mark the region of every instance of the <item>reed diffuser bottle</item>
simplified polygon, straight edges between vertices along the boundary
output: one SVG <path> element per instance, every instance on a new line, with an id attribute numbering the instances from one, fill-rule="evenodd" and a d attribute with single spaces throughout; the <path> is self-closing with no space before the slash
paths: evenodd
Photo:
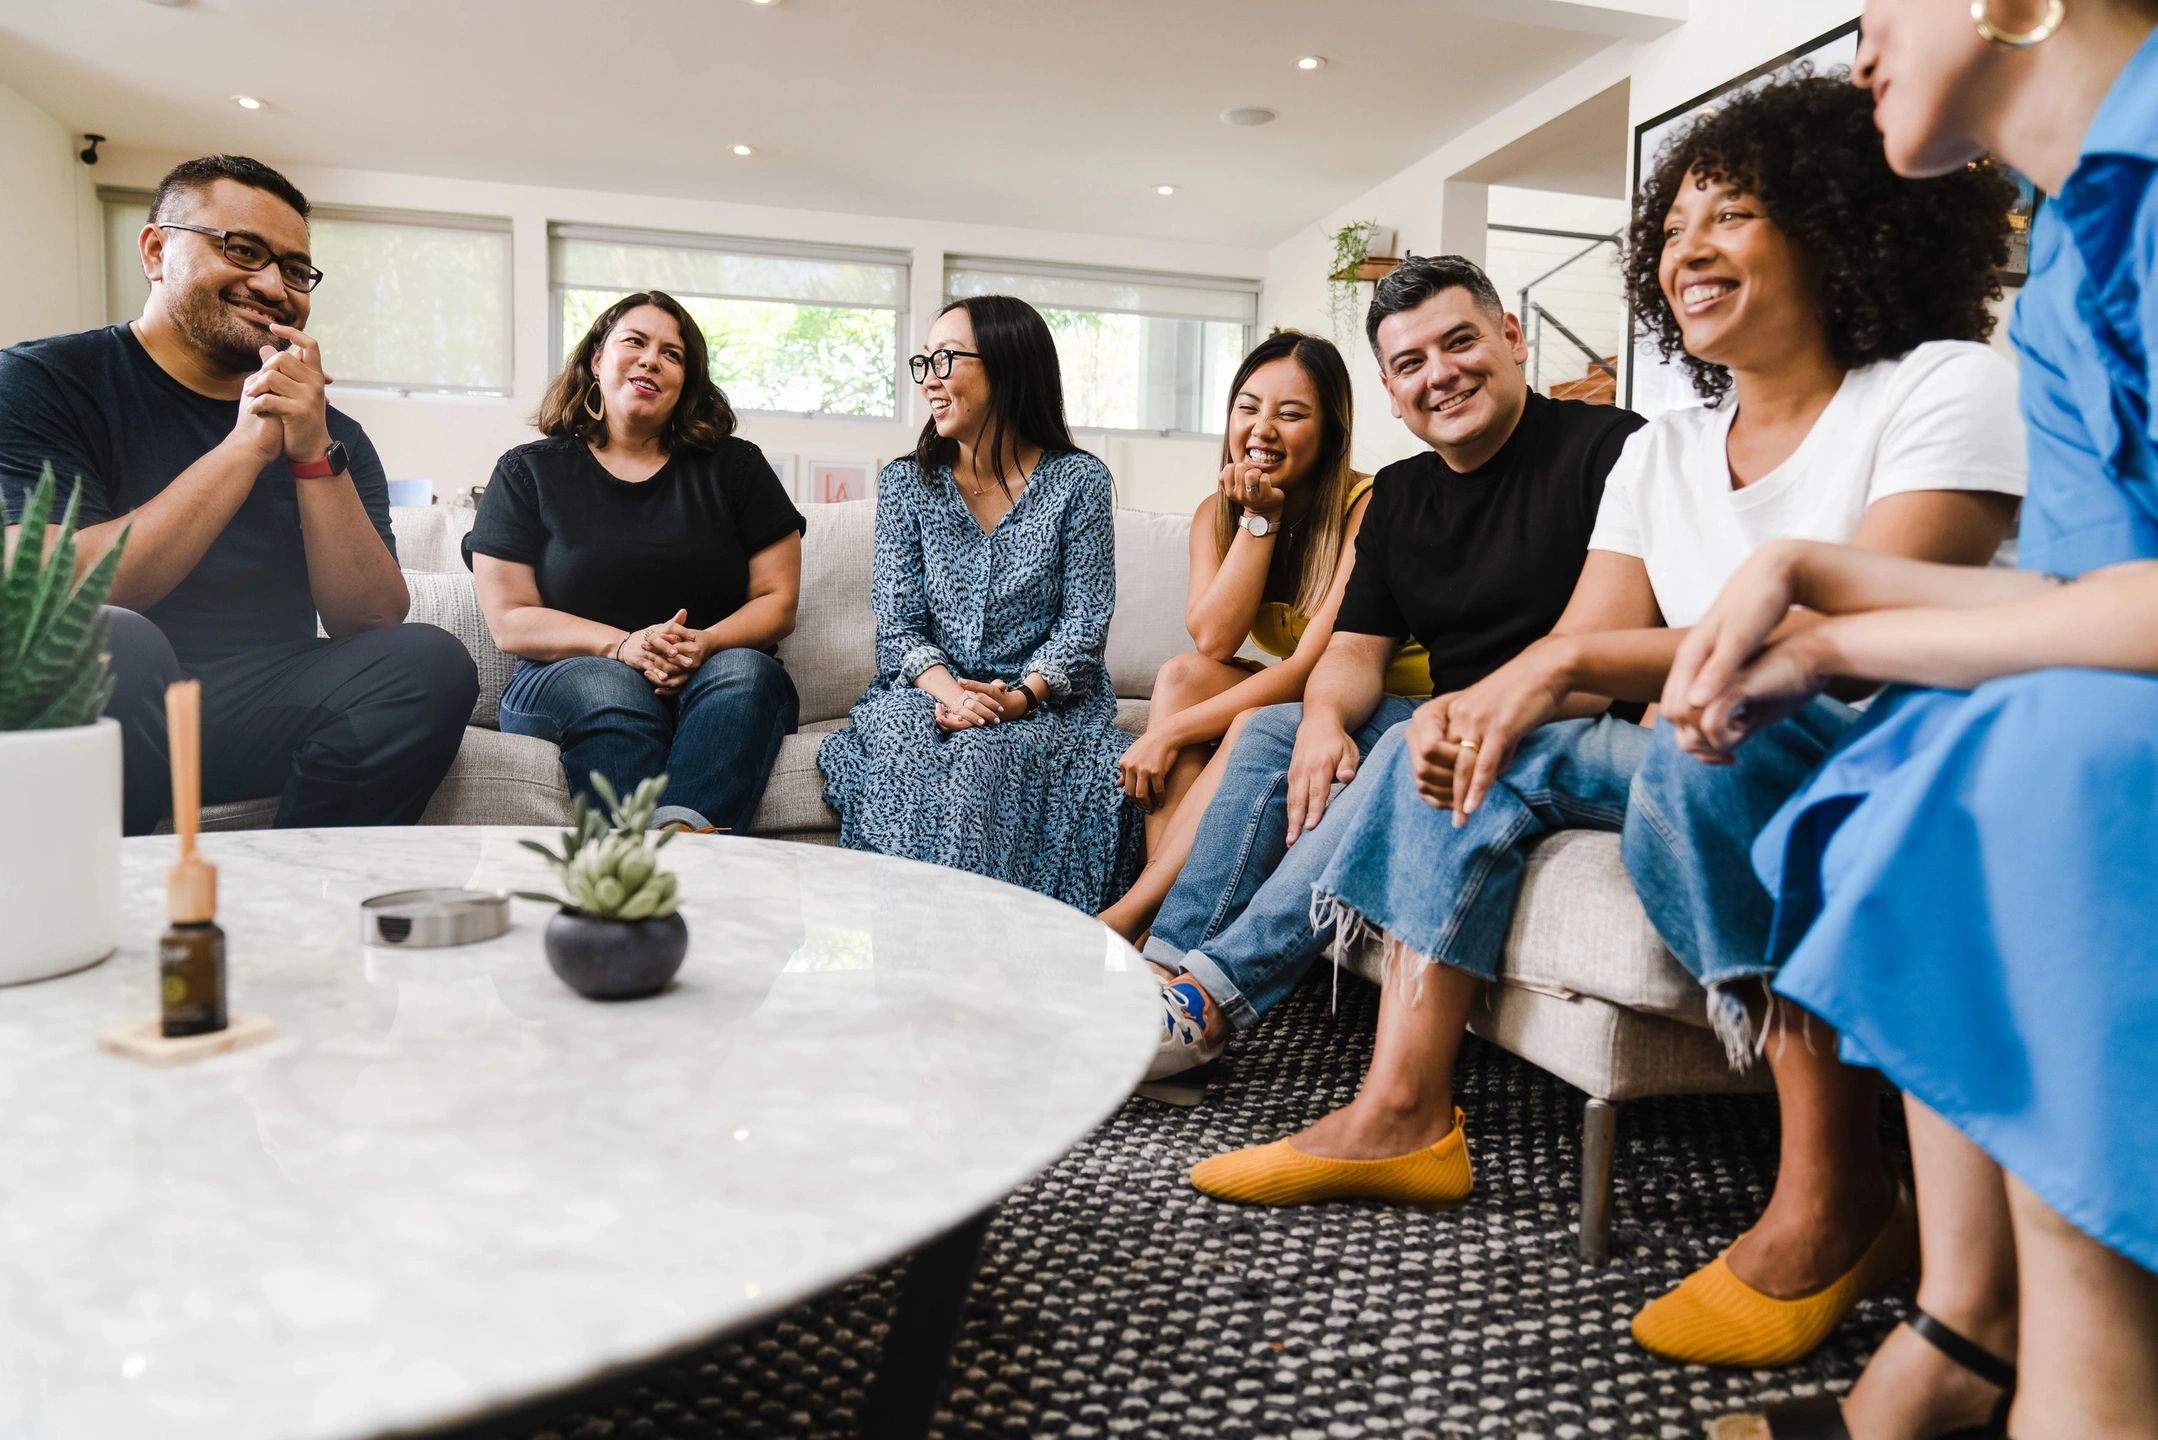
<path id="1" fill-rule="evenodd" d="M 225 936 L 213 919 L 216 901 L 216 870 L 196 853 L 200 795 L 200 684 L 196 680 L 171 684 L 166 693 L 169 764 L 173 795 L 173 821 L 181 855 L 167 875 L 168 927 L 160 937 L 159 954 L 162 1036 L 172 1038 L 214 1033 L 227 1028 Z"/>

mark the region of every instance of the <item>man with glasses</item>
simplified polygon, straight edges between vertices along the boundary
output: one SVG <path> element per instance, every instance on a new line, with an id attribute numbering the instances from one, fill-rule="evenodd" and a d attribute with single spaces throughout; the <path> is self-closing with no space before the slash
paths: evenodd
<path id="1" fill-rule="evenodd" d="M 309 258 L 308 201 L 282 175 L 250 158 L 218 155 L 182 163 L 161 180 L 138 244 L 151 293 L 133 323 L 27 342 L 0 352 L 0 499 L 11 538 L 47 462 L 65 490 L 80 481 L 78 575 L 126 536 L 110 597 L 114 693 L 107 712 L 123 726 L 125 832 L 148 833 L 170 808 L 162 691 L 184 675 L 203 681 L 202 796 L 209 802 L 277 795 L 279 826 L 413 823 L 452 762 L 477 691 L 474 663 L 458 640 L 436 627 L 402 624 L 410 602 L 395 555 L 383 468 L 360 425 L 326 404 L 323 356 L 304 328 L 320 273 Z"/>

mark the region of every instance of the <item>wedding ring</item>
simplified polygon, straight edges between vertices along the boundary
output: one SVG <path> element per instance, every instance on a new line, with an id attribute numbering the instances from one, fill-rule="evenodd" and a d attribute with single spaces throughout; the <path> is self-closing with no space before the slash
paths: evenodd
<path id="1" fill-rule="evenodd" d="M 1472 739 L 1463 739 L 1456 742 L 1458 750 L 1473 752 L 1479 749 L 1478 742 Z"/>

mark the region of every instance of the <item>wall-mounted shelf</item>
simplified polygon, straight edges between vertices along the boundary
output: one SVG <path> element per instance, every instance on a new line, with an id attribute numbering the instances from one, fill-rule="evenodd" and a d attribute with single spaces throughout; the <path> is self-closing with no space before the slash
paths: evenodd
<path id="1" fill-rule="evenodd" d="M 1346 269 L 1334 273 L 1328 278 L 1338 282 L 1372 282 L 1382 278 L 1403 263 L 1399 257 L 1367 257 L 1353 273 Z"/>

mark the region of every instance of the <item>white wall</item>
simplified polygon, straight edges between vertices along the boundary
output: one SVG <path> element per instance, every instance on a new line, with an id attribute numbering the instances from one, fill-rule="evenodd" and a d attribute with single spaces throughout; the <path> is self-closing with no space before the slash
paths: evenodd
<path id="1" fill-rule="evenodd" d="M 78 173 L 91 173 L 75 156 L 83 145 L 61 123 L 10 88 L 0 84 L 0 196 L 6 196 L 5 280 L 0 285 L 0 345 L 80 328 L 83 278 L 80 268 Z"/>
<path id="2" fill-rule="evenodd" d="M 909 341 L 919 338 L 940 303 L 945 254 L 958 253 L 1258 279 L 1266 270 L 1267 254 L 1257 249 L 737 205 L 714 202 L 280 164 L 311 200 L 323 204 L 503 216 L 513 228 L 513 395 L 502 400 L 400 395 L 344 388 L 332 399 L 367 427 L 393 477 L 429 478 L 444 498 L 486 481 L 501 452 L 534 436 L 528 424 L 549 379 L 549 338 L 554 321 L 548 292 L 547 225 L 559 221 L 706 234 L 872 246 L 908 252 L 912 257 Z M 1108 462 L 1125 505 L 1187 511 L 1215 482 L 1218 439 L 1084 433 L 1078 439 Z M 744 415 L 741 432 L 771 453 L 795 456 L 798 469 L 814 459 L 882 461 L 910 449 L 921 421 L 912 387 L 904 387 L 898 421 Z M 179 156 L 122 149 L 81 183 L 148 188 Z M 94 299 L 89 310 L 43 326 L 39 333 L 94 324 L 101 318 Z M 336 304 L 334 291 L 326 286 L 317 304 Z"/>

